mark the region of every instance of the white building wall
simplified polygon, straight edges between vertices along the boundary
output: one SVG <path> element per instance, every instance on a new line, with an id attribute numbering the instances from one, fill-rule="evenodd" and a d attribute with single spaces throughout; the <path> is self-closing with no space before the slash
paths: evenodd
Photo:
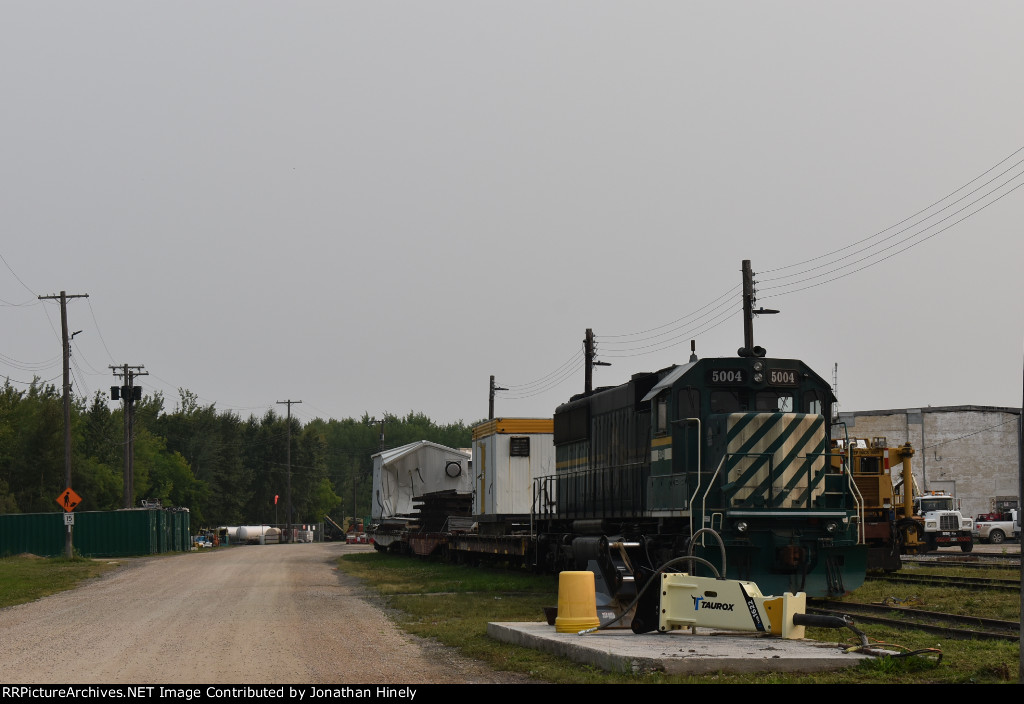
<path id="1" fill-rule="evenodd" d="M 473 465 L 476 475 L 473 513 L 477 515 L 516 514 L 527 514 L 531 512 L 533 481 L 539 477 L 555 474 L 555 453 L 552 433 L 525 434 L 495 434 L 475 439 L 473 446 Z M 510 450 L 512 438 L 530 438 L 530 455 L 526 457 L 513 457 Z"/>
<path id="2" fill-rule="evenodd" d="M 884 436 L 889 447 L 910 443 L 916 452 L 910 465 L 920 490 L 946 490 L 961 500 L 962 511 L 972 517 L 995 510 L 996 501 L 1018 500 L 1018 429 L 1019 409 L 977 406 L 956 406 L 840 413 L 839 421 L 846 421 L 846 431 L 850 437 L 869 439 Z M 843 438 L 843 426 L 834 426 L 833 439 Z"/>

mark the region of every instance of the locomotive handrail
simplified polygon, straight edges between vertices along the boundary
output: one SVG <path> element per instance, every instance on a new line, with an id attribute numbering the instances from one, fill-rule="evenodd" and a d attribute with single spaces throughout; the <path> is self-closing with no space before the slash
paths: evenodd
<path id="1" fill-rule="evenodd" d="M 831 465 L 831 459 L 838 456 L 842 461 L 842 473 L 846 476 L 847 489 L 853 499 L 854 509 L 857 517 L 858 529 L 858 544 L 864 544 L 866 541 L 865 530 L 865 502 L 862 493 L 853 478 L 852 472 L 847 462 L 847 456 L 843 453 L 837 454 L 826 452 L 824 453 L 818 453 L 808 454 L 807 457 L 817 456 L 821 456 L 825 459 L 826 469 Z"/>
<path id="2" fill-rule="evenodd" d="M 701 521 L 703 522 L 706 515 L 706 503 L 707 497 L 714 485 L 716 479 L 722 468 L 728 455 L 729 454 L 724 454 L 710 480 L 709 481 L 709 485 L 701 499 Z M 690 523 L 691 536 L 694 534 L 693 525 L 693 516 L 691 510 Z"/>
<path id="3" fill-rule="evenodd" d="M 866 543 L 865 509 L 863 496 L 860 491 L 853 478 L 851 471 L 845 471 L 848 483 L 853 490 L 855 504 L 858 520 L 858 544 L 862 544 Z"/>
<path id="4" fill-rule="evenodd" d="M 675 424 L 693 421 L 697 422 L 697 483 L 691 496 L 687 507 L 690 511 L 689 524 L 690 522 L 690 535 L 694 534 L 692 507 L 694 503 L 701 486 L 702 470 L 702 445 L 700 441 L 702 434 L 702 428 L 701 419 L 696 417 L 687 417 L 689 418 L 677 419 L 671 423 Z M 702 507 L 702 521 L 703 519 L 703 505 Z"/>
<path id="5" fill-rule="evenodd" d="M 847 443 L 846 452 L 851 453 L 849 457 L 845 454 L 841 454 L 843 465 L 843 472 L 846 477 L 847 484 L 854 501 L 854 508 L 857 516 L 858 528 L 858 544 L 864 544 L 866 541 L 865 530 L 865 502 L 862 493 L 853 478 L 852 467 L 852 452 L 848 441 Z M 828 462 L 829 453 L 824 453 Z"/>

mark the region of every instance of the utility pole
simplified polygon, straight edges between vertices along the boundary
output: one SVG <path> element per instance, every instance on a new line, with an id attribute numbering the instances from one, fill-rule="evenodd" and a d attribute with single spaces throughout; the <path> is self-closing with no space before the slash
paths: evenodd
<path id="1" fill-rule="evenodd" d="M 357 515 L 357 490 L 358 466 L 353 469 L 352 481 L 353 479 L 353 517 L 352 515 L 353 527 L 356 523 Z M 385 419 L 378 420 L 375 418 L 370 418 L 365 422 L 369 425 L 380 423 L 380 430 L 378 447 L 378 451 L 382 452 L 384 448 L 384 443 L 385 435 L 384 433 Z M 371 505 L 372 503 L 372 495 L 371 497 Z"/>
<path id="2" fill-rule="evenodd" d="M 134 503 L 134 406 L 135 402 L 141 400 L 141 388 L 134 385 L 134 376 L 148 375 L 148 372 L 143 372 L 144 366 L 123 364 L 119 367 L 112 365 L 108 367 L 113 370 L 114 376 L 122 378 L 126 383 L 121 387 L 111 386 L 111 400 L 123 400 L 124 430 L 123 463 L 123 508 L 128 509 L 133 507 Z"/>
<path id="3" fill-rule="evenodd" d="M 287 404 L 288 409 L 287 418 L 287 451 L 286 455 L 287 461 L 287 477 L 286 494 L 287 516 L 287 541 L 291 543 L 292 507 L 290 482 L 291 476 L 290 455 L 291 437 L 291 405 L 303 403 L 301 400 L 297 401 L 288 400 L 276 402 L 279 404 Z"/>
<path id="4" fill-rule="evenodd" d="M 593 385 L 592 382 L 593 366 L 610 366 L 611 363 L 596 361 L 596 346 L 592 329 L 587 327 L 583 343 L 585 356 L 585 393 L 588 394 L 592 392 Z"/>
<path id="5" fill-rule="evenodd" d="M 490 375 L 489 394 L 489 413 L 488 418 L 489 420 L 494 418 L 494 411 L 495 391 L 505 391 L 509 389 L 502 387 L 497 387 L 495 384 L 495 379 L 494 375 Z"/>
<path id="6" fill-rule="evenodd" d="M 67 312 L 67 300 L 73 298 L 87 298 L 89 294 L 67 294 L 62 290 L 59 295 L 37 296 L 41 300 L 51 299 L 60 300 L 62 332 L 63 378 L 64 449 L 65 461 L 65 485 L 66 489 L 71 489 L 71 447 L 70 416 L 70 371 L 69 367 L 70 351 L 70 339 L 68 331 Z M 68 525 L 66 533 L 65 544 L 65 557 L 70 560 L 73 555 L 73 547 L 72 526 Z"/>
<path id="7" fill-rule="evenodd" d="M 744 346 L 738 350 L 738 357 L 765 357 L 766 351 L 762 348 L 754 345 L 753 336 L 753 316 L 764 314 L 777 314 L 779 310 L 760 308 L 754 311 L 753 306 L 756 300 L 756 294 L 750 260 L 742 260 L 742 267 L 744 338 Z"/>

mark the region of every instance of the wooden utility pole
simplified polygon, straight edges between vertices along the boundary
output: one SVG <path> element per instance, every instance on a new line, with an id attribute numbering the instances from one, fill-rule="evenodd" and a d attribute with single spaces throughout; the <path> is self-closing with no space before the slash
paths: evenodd
<path id="1" fill-rule="evenodd" d="M 752 313 L 754 300 L 753 281 L 753 274 L 750 260 L 742 260 L 743 309 L 744 329 L 744 348 L 751 354 L 739 356 L 751 356 L 754 347 L 753 338 L 753 334 Z"/>
<path id="2" fill-rule="evenodd" d="M 123 509 L 133 508 L 134 503 L 134 402 L 141 399 L 141 388 L 134 385 L 134 377 L 149 374 L 140 370 L 145 368 L 141 365 L 132 366 L 125 364 L 119 367 L 110 365 L 115 376 L 124 379 L 125 385 L 118 387 L 111 387 L 111 395 L 113 400 L 122 399 L 124 403 L 123 410 L 124 420 L 123 473 Z M 122 370 L 119 374 L 118 369 Z"/>
<path id="3" fill-rule="evenodd" d="M 750 260 L 742 260 L 742 270 L 744 334 L 744 346 L 738 350 L 738 357 L 764 357 L 766 353 L 763 348 L 755 346 L 753 338 L 753 315 L 778 314 L 779 310 L 760 308 L 754 311 L 753 306 L 756 300 L 756 292 L 754 286 L 754 274 L 752 270 Z"/>
<path id="4" fill-rule="evenodd" d="M 584 342 L 583 340 L 585 359 L 585 387 L 584 392 L 587 394 L 591 393 L 593 388 L 592 380 L 593 366 L 610 366 L 611 363 L 596 361 L 596 346 L 592 329 L 587 327 Z"/>
<path id="5" fill-rule="evenodd" d="M 356 523 L 357 517 L 357 482 L 359 470 L 355 467 L 352 474 L 353 488 L 353 517 L 352 515 L 353 527 Z M 375 418 L 370 418 L 365 422 L 369 425 L 380 423 L 380 430 L 378 446 L 378 451 L 382 452 L 384 448 L 385 432 L 385 419 L 378 420 Z M 371 509 L 372 507 L 372 495 L 371 497 Z"/>
<path id="6" fill-rule="evenodd" d="M 290 457 L 291 437 L 291 405 L 303 403 L 301 400 L 297 401 L 288 400 L 276 402 L 279 404 L 287 404 L 288 409 L 287 416 L 287 451 L 286 455 L 287 461 L 287 477 L 286 494 L 287 516 L 287 541 L 291 543 L 292 509 L 290 480 L 291 478 Z"/>
<path id="7" fill-rule="evenodd" d="M 67 299 L 88 297 L 88 294 L 67 294 L 62 290 L 59 295 L 37 296 L 41 300 L 52 299 L 60 301 L 62 333 L 63 374 L 63 401 L 64 435 L 65 477 L 65 488 L 71 489 L 71 452 L 70 409 L 70 371 L 69 367 L 70 351 L 70 341 L 67 318 Z M 65 546 L 65 557 L 69 559 L 73 557 L 73 545 L 72 526 L 68 524 L 66 533 Z"/>
<path id="8" fill-rule="evenodd" d="M 494 411 L 495 391 L 505 391 L 509 389 L 502 387 L 495 386 L 495 375 L 490 375 L 489 394 L 489 411 L 488 418 L 489 420 L 494 418 Z"/>

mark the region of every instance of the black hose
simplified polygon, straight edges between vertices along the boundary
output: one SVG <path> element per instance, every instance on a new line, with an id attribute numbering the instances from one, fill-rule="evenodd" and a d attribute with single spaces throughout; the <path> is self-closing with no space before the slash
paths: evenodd
<path id="1" fill-rule="evenodd" d="M 720 547 L 722 571 L 721 576 L 716 575 L 716 578 L 721 579 L 726 578 L 727 571 L 726 564 L 726 553 L 723 540 L 718 532 L 710 528 L 700 528 L 691 538 L 688 545 L 687 555 L 692 555 L 696 539 L 703 534 L 707 533 L 713 536 L 717 541 Z"/>
<path id="2" fill-rule="evenodd" d="M 848 628 L 854 632 L 860 639 L 863 647 L 869 646 L 867 636 L 853 625 L 853 621 L 844 616 L 824 615 L 816 614 L 797 613 L 793 615 L 793 621 L 794 625 L 811 627 L 826 628 Z"/>

